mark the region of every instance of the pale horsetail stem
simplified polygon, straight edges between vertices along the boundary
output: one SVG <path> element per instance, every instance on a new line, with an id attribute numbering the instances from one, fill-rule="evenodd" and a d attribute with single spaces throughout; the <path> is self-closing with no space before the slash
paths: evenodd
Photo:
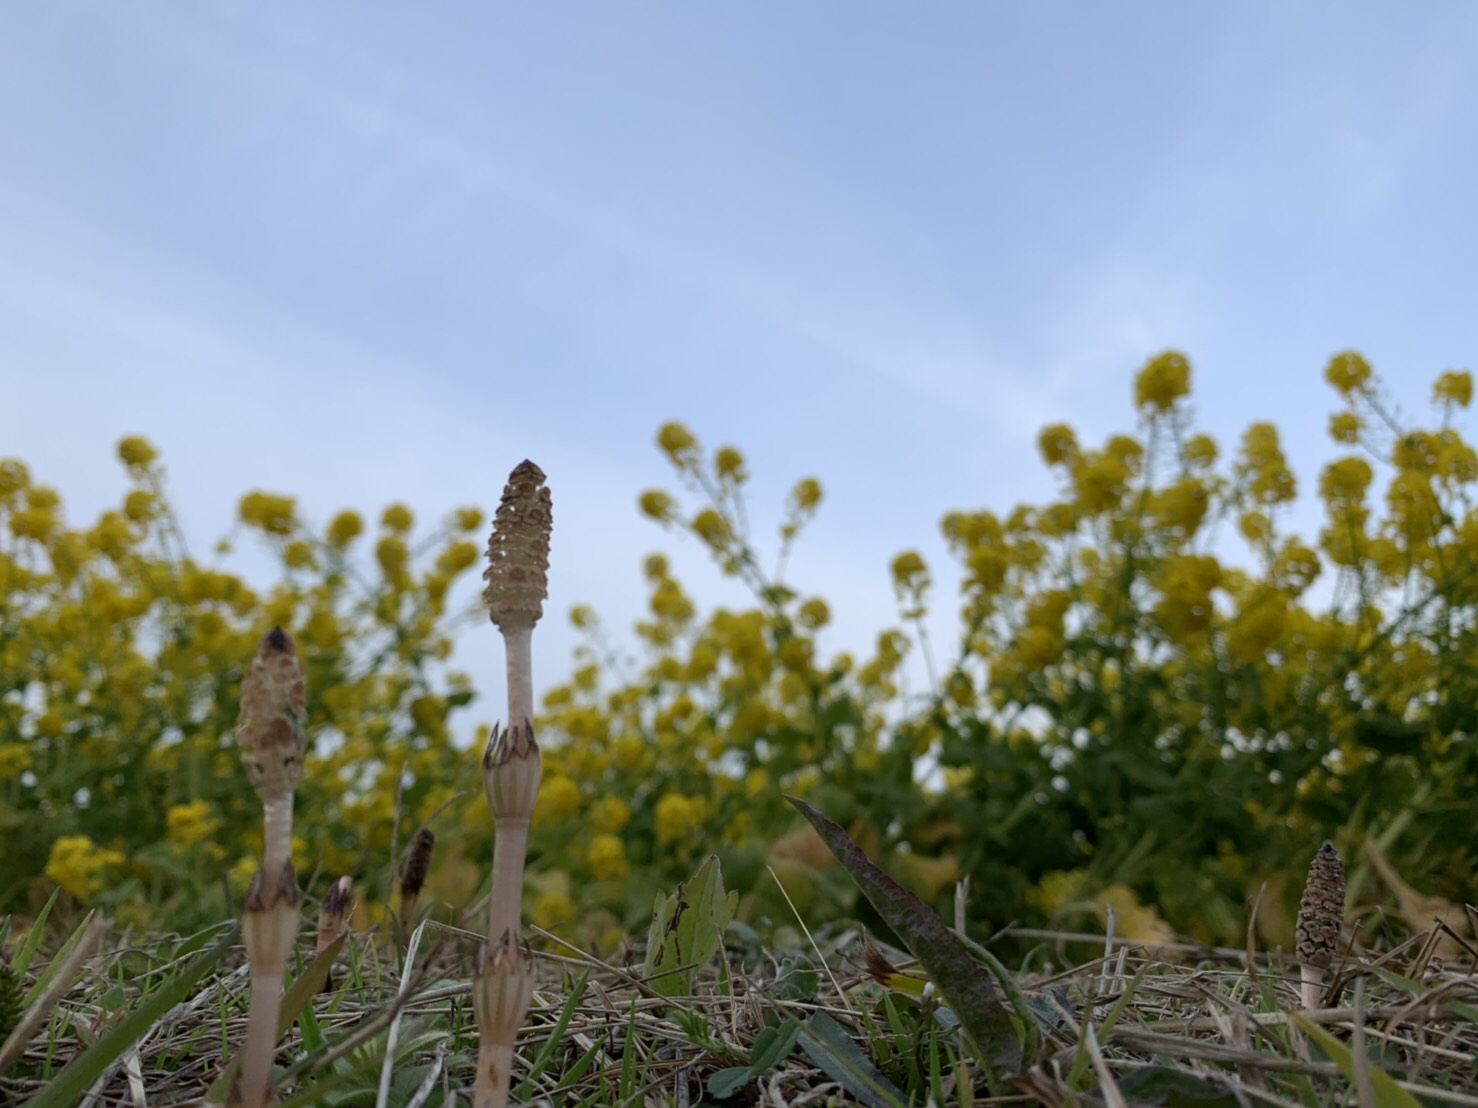
<path id="1" fill-rule="evenodd" d="M 293 800 L 306 749 L 306 693 L 302 668 L 293 640 L 277 627 L 262 639 L 243 684 L 237 738 L 246 773 L 262 802 L 264 814 L 264 859 L 248 891 L 242 923 L 243 937 L 251 967 L 251 986 L 247 1036 L 239 1075 L 230 1102 L 249 1108 L 260 1108 L 272 1102 L 272 1069 L 285 968 L 297 936 L 301 898 L 291 860 Z"/>
<path id="2" fill-rule="evenodd" d="M 474 1089 L 474 1108 L 502 1108 L 507 1104 L 515 1040 L 527 1010 L 534 983 L 532 959 L 521 947 L 522 884 L 529 826 L 541 779 L 541 759 L 533 728 L 531 638 L 545 599 L 552 518 L 551 500 L 543 472 L 529 460 L 514 468 L 502 497 L 488 544 L 485 599 L 492 622 L 497 625 L 505 641 L 509 726 L 495 729 L 483 754 L 484 790 L 496 825 L 488 937 L 478 954 L 472 991 L 481 1040 Z"/>

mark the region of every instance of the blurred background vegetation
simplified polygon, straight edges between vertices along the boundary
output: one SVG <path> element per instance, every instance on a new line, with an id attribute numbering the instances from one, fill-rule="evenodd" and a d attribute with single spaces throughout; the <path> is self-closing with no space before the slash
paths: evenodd
<path id="1" fill-rule="evenodd" d="M 538 728 L 546 769 L 529 855 L 532 920 L 604 951 L 647 924 L 654 896 L 715 850 L 750 923 L 788 924 L 778 880 L 809 924 L 862 910 L 852 885 L 781 798 L 797 793 L 839 820 L 899 878 L 943 908 L 967 875 L 971 926 L 982 937 L 1009 923 L 1097 929 L 1112 907 L 1121 933 L 1240 945 L 1253 897 L 1263 943 L 1289 945 L 1302 873 L 1325 838 L 1356 863 L 1351 895 L 1376 906 L 1392 891 L 1361 861 L 1371 845 L 1435 902 L 1469 900 L 1478 841 L 1471 798 L 1478 781 L 1474 612 L 1478 610 L 1478 457 L 1453 422 L 1473 397 L 1469 373 L 1438 375 L 1429 422 L 1402 424 L 1364 358 L 1347 351 L 1330 360 L 1332 456 L 1317 480 L 1324 525 L 1312 536 L 1288 530 L 1297 488 L 1272 423 L 1253 424 L 1229 450 L 1195 429 L 1188 360 L 1170 351 L 1147 362 L 1132 384 L 1137 427 L 1094 446 L 1063 425 L 1043 427 L 1037 444 L 1061 491 L 1050 503 L 948 512 L 940 525 L 965 574 L 961 597 L 932 596 L 930 566 L 907 550 L 891 563 L 900 616 L 866 657 L 820 655 L 816 639 L 831 617 L 822 587 L 785 578 L 786 555 L 824 499 L 816 477 L 797 481 L 775 540 L 750 535 L 744 501 L 747 462 L 736 447 L 707 451 L 687 428 L 670 422 L 657 435 L 678 485 L 642 494 L 639 509 L 666 528 L 696 538 L 752 595 L 750 607 L 701 611 L 660 553 L 645 560 L 649 616 L 637 625 L 641 661 L 623 662 L 588 606 L 568 613 L 585 636 L 567 681 L 546 692 Z M 296 861 L 313 894 L 345 872 L 360 880 L 362 923 L 381 910 L 393 845 L 428 820 L 439 840 L 427 898 L 449 917 L 484 894 L 491 833 L 475 765 L 492 715 L 469 716 L 475 688 L 451 657 L 462 622 L 486 616 L 449 607 L 449 592 L 478 562 L 488 516 L 472 507 L 421 533 L 408 507 L 391 504 L 373 527 L 351 511 L 311 528 L 289 497 L 252 491 L 209 566 L 192 556 L 166 496 L 161 463 L 147 441 L 128 437 L 117 449 L 133 485 L 120 506 L 80 529 L 63 522 L 61 498 L 13 458 L 0 464 L 0 913 L 34 911 L 58 887 L 73 910 L 99 904 L 143 928 L 186 928 L 221 918 L 254 871 L 261 817 L 232 743 L 240 679 L 260 634 L 278 624 L 295 635 L 307 669 L 313 744 L 298 795 Z M 254 588 L 222 566 L 243 534 L 268 545 L 281 571 L 269 588 Z M 958 640 L 928 643 L 923 613 L 935 603 L 960 606 Z M 928 694 L 904 698 L 899 677 L 909 651 L 921 650 Z"/>

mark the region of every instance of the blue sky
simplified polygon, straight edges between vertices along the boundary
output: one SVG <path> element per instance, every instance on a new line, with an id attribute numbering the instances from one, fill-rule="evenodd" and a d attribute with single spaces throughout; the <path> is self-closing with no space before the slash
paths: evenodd
<path id="1" fill-rule="evenodd" d="M 557 510 L 551 612 L 535 642 L 542 685 L 564 674 L 573 638 L 561 617 L 572 603 L 591 603 L 617 631 L 641 614 L 641 555 L 664 548 L 705 604 L 740 600 L 695 551 L 637 515 L 640 490 L 671 481 L 651 439 L 663 420 L 682 419 L 710 446 L 734 442 L 751 458 L 754 518 L 763 535 L 796 477 L 819 476 L 829 498 L 792 562 L 792 582 L 827 597 L 838 617 L 827 646 L 861 651 L 896 616 L 886 564 L 899 549 L 919 547 L 935 566 L 938 638 L 953 624 L 953 577 L 936 530 L 944 511 L 1043 499 L 1053 488 L 1032 447 L 1041 424 L 1066 420 L 1091 439 L 1134 426 L 1129 382 L 1148 356 L 1173 345 L 1191 356 L 1200 421 L 1229 445 L 1251 419 L 1276 421 L 1307 493 L 1327 457 L 1325 360 L 1345 346 L 1363 350 L 1410 414 L 1421 415 L 1433 376 L 1473 365 L 1478 118 L 1478 7 L 1467 3 L 839 3 L 797 4 L 49 4 L 10 8 L 0 34 L 0 454 L 23 457 L 84 522 L 119 496 L 115 439 L 138 432 L 157 442 L 198 553 L 229 529 L 237 496 L 253 486 L 297 494 L 312 520 L 403 499 L 428 520 L 469 501 L 491 509 L 511 465 L 529 456 L 548 472 Z M 501 651 L 490 628 L 465 651 L 497 715 Z"/>

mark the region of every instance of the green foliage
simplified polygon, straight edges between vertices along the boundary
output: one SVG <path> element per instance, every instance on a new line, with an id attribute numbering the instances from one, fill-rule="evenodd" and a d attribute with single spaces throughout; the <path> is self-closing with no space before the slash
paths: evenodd
<path id="1" fill-rule="evenodd" d="M 464 508 L 446 525 L 413 541 L 411 512 L 398 504 L 386 509 L 371 553 L 357 549 L 365 521 L 342 511 L 321 530 L 304 523 L 291 498 L 254 491 L 240 499 L 238 530 L 267 546 L 281 575 L 268 589 L 256 589 L 225 567 L 235 536 L 218 543 L 213 560 L 194 555 L 165 497 L 163 471 L 149 443 L 127 437 L 118 452 L 132 483 L 120 507 L 81 527 L 65 523 L 60 496 L 15 460 L 0 460 L 0 837 L 0 910 L 35 911 L 56 886 L 76 902 L 114 908 L 123 920 L 191 927 L 223 916 L 222 875 L 229 870 L 237 896 L 245 889 L 261 846 L 260 807 L 242 771 L 233 739 L 241 678 L 256 640 L 275 624 L 291 629 L 304 658 L 314 739 L 298 799 L 298 871 L 354 874 L 367 858 L 388 855 L 398 783 L 405 773 L 404 803 L 413 819 L 427 817 L 455 793 L 462 759 L 449 742 L 449 719 L 472 698 L 471 682 L 442 665 L 451 652 L 453 617 L 446 608 L 450 587 L 477 561 L 478 547 L 465 536 L 484 525 L 483 512 Z"/>
<path id="2" fill-rule="evenodd" d="M 529 842 L 533 921 L 604 951 L 645 922 L 654 896 L 715 850 L 741 896 L 737 916 L 787 926 L 793 907 L 808 923 L 851 912 L 856 891 L 780 798 L 790 792 L 829 812 L 864 851 L 930 904 L 971 876 L 971 924 L 1098 925 L 1112 908 L 1122 935 L 1241 943 L 1247 901 L 1263 884 L 1262 941 L 1289 946 L 1302 857 L 1327 837 L 1355 858 L 1362 840 L 1377 837 L 1397 870 L 1423 893 L 1462 903 L 1478 853 L 1468 801 L 1478 780 L 1478 508 L 1478 457 L 1456 424 L 1473 397 L 1468 373 L 1440 375 L 1427 422 L 1400 421 L 1364 358 L 1343 352 L 1325 370 L 1339 400 L 1327 427 L 1336 449 L 1316 481 L 1324 517 L 1312 536 L 1289 527 L 1298 486 L 1273 424 L 1255 423 L 1228 452 L 1195 426 L 1189 362 L 1173 351 L 1150 360 L 1132 383 L 1137 427 L 1094 446 L 1061 424 L 1043 428 L 1038 446 L 1060 489 L 1047 503 L 949 511 L 941 529 L 962 574 L 959 634 L 921 698 L 902 698 L 900 674 L 933 599 L 933 571 L 916 551 L 902 551 L 890 567 L 901 616 L 862 658 L 822 651 L 828 602 L 786 578 L 787 557 L 823 501 L 816 478 L 796 482 L 773 543 L 753 534 L 744 498 L 748 465 L 734 446 L 710 452 L 678 423 L 657 436 L 682 488 L 643 493 L 641 511 L 704 549 L 753 596 L 750 603 L 702 612 L 660 553 L 642 565 L 649 596 L 636 663 L 623 661 L 587 606 L 570 612 L 585 637 L 569 679 L 546 694 L 538 724 L 546 774 Z M 243 888 L 260 846 L 259 812 L 231 744 L 241 672 L 262 629 L 281 623 L 298 641 L 307 670 L 313 740 L 298 799 L 299 871 L 335 874 L 387 863 L 399 782 L 408 827 L 438 816 L 442 851 L 427 898 L 461 908 L 477 897 L 490 829 L 448 733 L 474 695 L 470 680 L 446 668 L 455 623 L 448 592 L 476 560 L 474 509 L 413 542 L 411 512 L 392 504 L 372 538 L 353 512 L 309 527 L 290 498 L 257 492 L 240 500 L 241 530 L 275 554 L 281 579 L 258 590 L 227 569 L 229 539 L 209 561 L 192 554 L 165 499 L 162 469 L 146 441 L 126 438 L 118 450 L 133 483 L 119 508 L 80 528 L 63 522 L 60 497 L 12 459 L 0 465 L 0 907 L 33 913 L 58 886 L 69 921 L 78 903 L 111 908 L 127 921 L 191 926 L 223 915 L 222 871 Z M 1352 883 L 1368 901 L 1382 890 L 1357 872 Z"/>
<path id="3" fill-rule="evenodd" d="M 732 873 L 752 873 L 759 853 L 807 920 L 846 910 L 824 873 L 829 861 L 802 837 L 781 835 L 780 793 L 794 793 L 825 809 L 926 901 L 939 899 L 964 873 L 973 877 L 971 915 L 987 929 L 1012 921 L 1096 927 L 1112 908 L 1121 934 L 1157 940 L 1182 932 L 1209 942 L 1241 942 L 1247 901 L 1267 882 L 1259 923 L 1265 943 L 1290 945 L 1302 856 L 1327 837 L 1353 851 L 1367 836 L 1386 836 L 1401 873 L 1423 890 L 1459 903 L 1478 850 L 1465 800 L 1477 783 L 1478 604 L 1478 458 L 1454 422 L 1472 398 L 1468 374 L 1446 373 L 1435 383 L 1433 424 L 1401 424 L 1359 355 L 1338 354 L 1325 372 L 1340 401 L 1328 427 L 1338 450 L 1317 481 L 1326 520 L 1308 539 L 1288 527 L 1298 487 L 1273 424 L 1254 423 L 1228 456 L 1194 424 L 1188 360 L 1172 351 L 1150 360 L 1133 382 L 1139 429 L 1090 447 L 1063 424 L 1040 432 L 1041 457 L 1060 480 L 1060 494 L 1045 504 L 948 512 L 941 528 L 963 574 L 959 644 L 923 699 L 900 700 L 899 669 L 928 607 L 932 576 L 921 555 L 905 550 L 892 564 L 902 627 L 881 631 L 871 658 L 824 657 L 816 641 L 830 609 L 784 579 L 788 549 L 820 502 L 820 484 L 806 478 L 792 494 L 771 572 L 750 531 L 742 495 L 746 466 L 732 446 L 708 454 L 686 428 L 668 423 L 657 436 L 687 494 L 653 491 L 640 497 L 644 513 L 706 546 L 722 569 L 750 586 L 754 607 L 701 614 L 660 554 L 646 560 L 651 615 L 636 627 L 648 655 L 634 671 L 617 662 L 588 608 L 572 613 L 589 638 L 574 676 L 545 700 L 551 764 L 565 785 L 564 826 L 623 833 L 622 864 L 668 870 L 701 845 L 717 844 Z M 594 860 L 576 853 L 571 872 L 599 877 Z M 739 909 L 753 913 L 767 894 L 758 888 Z M 608 819 L 615 798 L 631 798 L 629 811 Z M 586 885 L 591 903 L 610 894 Z"/>

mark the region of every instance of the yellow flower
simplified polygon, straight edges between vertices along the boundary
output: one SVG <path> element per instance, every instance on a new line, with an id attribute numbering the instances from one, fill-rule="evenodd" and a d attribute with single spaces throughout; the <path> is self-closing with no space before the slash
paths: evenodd
<path id="1" fill-rule="evenodd" d="M 127 519 L 136 522 L 146 522 L 154 516 L 156 511 L 156 497 L 154 493 L 144 489 L 134 489 L 127 494 L 124 504 L 124 514 Z"/>
<path id="2" fill-rule="evenodd" d="M 814 597 L 807 600 L 800 605 L 797 614 L 797 620 L 801 626 L 809 630 L 816 630 L 830 623 L 831 614 L 828 606 L 824 600 L 818 597 Z"/>
<path id="3" fill-rule="evenodd" d="M 536 898 L 532 910 L 532 919 L 535 925 L 547 931 L 555 931 L 559 925 L 571 919 L 574 915 L 574 905 L 569 895 L 563 891 L 552 890 L 543 893 Z"/>
<path id="4" fill-rule="evenodd" d="M 1372 371 L 1368 362 L 1359 354 L 1353 351 L 1343 351 L 1332 358 L 1326 367 L 1325 374 L 1326 381 L 1342 394 L 1347 396 L 1355 392 L 1364 390 L 1372 375 Z"/>
<path id="5" fill-rule="evenodd" d="M 1434 403 L 1454 405 L 1466 409 L 1472 401 L 1473 389 L 1473 381 L 1471 373 L 1467 371 L 1450 371 L 1441 375 L 1434 384 L 1433 393 Z"/>
<path id="6" fill-rule="evenodd" d="M 666 846 L 688 838 L 701 827 L 704 821 L 703 809 L 700 801 L 681 794 L 669 793 L 661 797 L 656 806 L 656 827 L 659 845 Z"/>
<path id="7" fill-rule="evenodd" d="M 1217 445 L 1211 437 L 1203 433 L 1194 435 L 1187 439 L 1184 446 L 1184 458 L 1187 464 L 1196 468 L 1207 468 L 1214 464 L 1219 453 Z"/>
<path id="8" fill-rule="evenodd" d="M 664 424 L 659 430 L 657 440 L 659 447 L 674 465 L 684 469 L 690 466 L 697 460 L 698 441 L 682 424 L 674 421 Z"/>
<path id="9" fill-rule="evenodd" d="M 0 781 L 18 779 L 25 770 L 31 769 L 34 763 L 31 752 L 24 743 L 10 742 L 0 745 Z"/>
<path id="10" fill-rule="evenodd" d="M 470 506 L 457 509 L 454 515 L 454 523 L 458 530 L 466 532 L 479 530 L 484 524 L 486 517 L 482 509 L 474 506 Z"/>
<path id="11" fill-rule="evenodd" d="M 99 847 L 87 835 L 59 837 L 52 845 L 45 872 L 57 885 L 80 901 L 88 901 L 103 885 L 106 871 L 123 863 L 124 855 L 118 851 Z"/>
<path id="12" fill-rule="evenodd" d="M 891 569 L 895 590 L 901 595 L 917 595 L 929 586 L 929 576 L 927 566 L 922 557 L 917 551 L 910 550 L 899 554 L 892 560 Z"/>
<path id="13" fill-rule="evenodd" d="M 594 877 L 598 880 L 603 880 L 624 877 L 629 871 L 624 844 L 616 835 L 608 833 L 599 833 L 592 837 L 586 850 L 586 860 Z"/>
<path id="14" fill-rule="evenodd" d="M 276 495 L 255 490 L 242 497 L 238 506 L 238 515 L 243 523 L 256 527 L 269 534 L 280 535 L 290 534 L 297 526 L 295 499 L 291 497 Z"/>
<path id="15" fill-rule="evenodd" d="M 376 544 L 376 558 L 387 581 L 394 583 L 404 583 L 406 579 L 406 570 L 409 554 L 405 541 L 398 535 L 387 535 Z"/>
<path id="16" fill-rule="evenodd" d="M 1184 355 L 1174 351 L 1167 351 L 1155 357 L 1144 366 L 1136 377 L 1134 385 L 1136 407 L 1142 411 L 1162 413 L 1170 411 L 1178 400 L 1189 394 L 1190 366 Z"/>
<path id="17" fill-rule="evenodd" d="M 537 812 L 541 823 L 557 822 L 570 816 L 580 807 L 581 793 L 578 785 L 567 776 L 554 775 L 544 781 L 537 797 Z"/>
<path id="18" fill-rule="evenodd" d="M 730 446 L 723 446 L 716 452 L 714 462 L 716 471 L 721 479 L 737 484 L 742 484 L 748 477 L 745 467 L 745 460 L 741 452 L 737 448 Z"/>
<path id="19" fill-rule="evenodd" d="M 1179 530 L 1183 535 L 1190 536 L 1199 528 L 1209 507 L 1209 494 L 1203 482 L 1195 478 L 1184 478 L 1159 491 L 1155 496 L 1152 507 L 1155 514 L 1164 525 Z"/>
<path id="20" fill-rule="evenodd" d="M 1321 497 L 1331 505 L 1356 505 L 1363 503 L 1366 491 L 1374 474 L 1369 464 L 1362 458 L 1353 455 L 1338 459 L 1328 464 L 1321 475 L 1320 486 Z"/>
<path id="21" fill-rule="evenodd" d="M 804 478 L 795 485 L 790 495 L 789 506 L 793 512 L 798 514 L 808 512 L 818 506 L 824 496 L 821 484 L 815 478 Z"/>
<path id="22" fill-rule="evenodd" d="M 294 569 L 308 569 L 315 568 L 316 562 L 312 548 L 309 544 L 300 540 L 289 543 L 283 554 L 283 560 L 287 567 Z"/>
<path id="23" fill-rule="evenodd" d="M 414 516 L 410 509 L 403 504 L 396 502 L 387 507 L 382 514 L 381 523 L 385 529 L 402 534 L 410 531 L 414 523 Z"/>
<path id="24" fill-rule="evenodd" d="M 346 546 L 364 530 L 363 518 L 357 513 L 352 511 L 343 511 L 336 515 L 329 525 L 328 534 L 328 540 L 333 546 L 341 548 Z"/>
<path id="25" fill-rule="evenodd" d="M 158 456 L 158 452 L 147 439 L 140 436 L 129 436 L 120 440 L 117 445 L 117 454 L 121 462 L 132 471 L 144 471 Z"/>
<path id="26" fill-rule="evenodd" d="M 166 813 L 167 836 L 171 843 L 184 852 L 188 852 L 197 844 L 214 834 L 219 824 L 208 801 L 196 800 L 185 804 L 172 806 Z"/>
<path id="27" fill-rule="evenodd" d="M 1120 503 L 1129 474 L 1128 468 L 1117 458 L 1106 452 L 1091 456 L 1077 467 L 1073 474 L 1073 482 L 1079 505 L 1092 516 L 1112 509 Z"/>
<path id="28" fill-rule="evenodd" d="M 622 830 L 630 820 L 631 813 L 627 802 L 613 796 L 607 796 L 596 801 L 591 807 L 589 813 L 589 823 L 599 832 L 611 833 Z"/>
<path id="29" fill-rule="evenodd" d="M 1276 427 L 1271 423 L 1259 422 L 1250 425 L 1244 434 L 1242 444 L 1243 458 L 1238 467 L 1239 473 L 1250 479 L 1250 490 L 1257 501 L 1263 505 L 1289 502 L 1296 496 L 1296 481 L 1282 451 Z"/>
<path id="30" fill-rule="evenodd" d="M 1037 442 L 1039 452 L 1047 464 L 1053 465 L 1069 464 L 1077 458 L 1079 450 L 1075 434 L 1070 426 L 1060 423 L 1045 426 L 1039 434 Z"/>
<path id="31" fill-rule="evenodd" d="M 1357 442 L 1363 428 L 1361 419 L 1354 412 L 1340 412 L 1331 416 L 1329 424 L 1329 435 L 1336 442 L 1344 444 L 1353 444 Z"/>

